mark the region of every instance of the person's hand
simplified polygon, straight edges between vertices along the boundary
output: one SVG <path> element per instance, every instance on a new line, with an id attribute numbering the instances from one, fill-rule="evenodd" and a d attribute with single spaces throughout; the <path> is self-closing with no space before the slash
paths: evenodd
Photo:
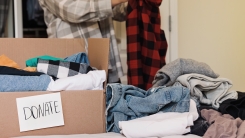
<path id="1" fill-rule="evenodd" d="M 126 2 L 128 2 L 128 0 L 111 0 L 111 3 L 113 7 L 119 4 Z"/>

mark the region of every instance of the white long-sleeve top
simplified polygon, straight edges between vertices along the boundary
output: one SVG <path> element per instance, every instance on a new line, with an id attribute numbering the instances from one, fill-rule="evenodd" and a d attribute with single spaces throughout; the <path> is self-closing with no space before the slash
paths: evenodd
<path id="1" fill-rule="evenodd" d="M 142 138 L 161 137 L 175 135 L 179 135 L 184 134 L 190 132 L 190 126 L 192 126 L 194 121 L 199 117 L 196 106 L 196 104 L 191 98 L 190 103 L 190 107 L 189 112 L 182 113 L 172 112 L 165 113 L 161 112 L 158 113 L 153 115 L 128 121 L 121 121 L 119 122 L 119 126 L 121 130 L 121 133 L 125 135 L 128 138 Z"/>

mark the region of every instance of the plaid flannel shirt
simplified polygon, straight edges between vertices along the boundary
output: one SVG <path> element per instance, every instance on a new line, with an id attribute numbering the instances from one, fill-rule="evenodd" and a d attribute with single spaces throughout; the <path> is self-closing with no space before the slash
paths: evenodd
<path id="1" fill-rule="evenodd" d="M 40 72 L 44 73 L 58 79 L 73 76 L 80 74 L 87 74 L 89 71 L 93 71 L 94 69 L 87 64 L 82 64 L 73 62 L 63 61 L 46 60 L 42 59 L 39 58 L 38 61 L 37 67 L 37 71 Z"/>
<path id="2" fill-rule="evenodd" d="M 86 38 L 110 38 L 110 44 L 109 67 L 109 73 L 108 82 L 114 82 L 118 81 L 121 76 L 123 76 L 123 71 L 117 43 L 112 19 L 119 21 L 124 21 L 126 18 L 126 10 L 127 4 L 123 3 L 118 5 L 113 8 L 112 9 L 111 0 L 39 0 L 39 2 L 44 11 L 44 15 L 45 15 L 44 19 L 48 28 L 47 29 L 48 36 L 51 38 L 85 38 L 85 42 L 86 44 L 85 48 L 87 51 L 87 42 Z M 99 43 L 98 45 L 98 51 L 99 49 Z"/>
<path id="3" fill-rule="evenodd" d="M 126 25 L 127 25 L 127 53 L 128 75 L 128 83 L 135 86 L 146 90 L 152 87 L 152 82 L 157 71 L 165 65 L 165 60 L 167 49 L 167 44 L 164 32 L 160 27 L 161 22 L 160 15 L 159 7 L 161 4 L 162 0 L 129 0 L 128 5 L 128 13 Z"/>

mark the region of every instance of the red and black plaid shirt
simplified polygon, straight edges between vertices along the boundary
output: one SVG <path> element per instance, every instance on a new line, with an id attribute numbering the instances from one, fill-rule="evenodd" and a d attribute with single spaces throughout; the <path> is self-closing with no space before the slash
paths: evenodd
<path id="1" fill-rule="evenodd" d="M 128 75 L 128 84 L 147 90 L 152 87 L 152 82 L 157 71 L 161 68 L 166 64 L 165 59 L 168 45 L 167 44 L 164 32 L 160 27 L 161 23 L 159 6 L 161 5 L 162 0 L 129 0 L 128 5 L 128 13 L 126 25 L 127 27 L 127 53 Z"/>

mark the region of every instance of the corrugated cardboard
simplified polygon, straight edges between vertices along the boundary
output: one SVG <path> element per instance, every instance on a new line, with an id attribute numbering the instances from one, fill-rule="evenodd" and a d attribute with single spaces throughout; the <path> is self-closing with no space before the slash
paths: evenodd
<path id="1" fill-rule="evenodd" d="M 0 138 L 4 138 L 20 136 L 41 135 L 56 135 L 77 134 L 88 133 L 88 134 L 105 132 L 105 95 L 103 90 L 98 90 L 94 91 L 62 91 L 61 95 L 63 110 L 65 125 L 63 126 L 43 129 L 25 132 L 20 133 L 19 126 L 17 108 L 16 102 L 16 98 L 37 95 L 46 94 L 50 92 L 0 92 Z M 79 52 L 84 52 L 84 40 L 80 39 L 28 39 L 2 38 L 0 41 L 0 55 L 4 54 L 19 64 L 21 68 L 25 68 L 25 61 L 30 58 L 42 55 L 50 55 L 63 58 Z M 88 42 L 89 47 L 88 54 L 91 65 L 96 68 L 102 70 L 108 70 L 109 41 L 108 39 L 89 39 Z"/>

